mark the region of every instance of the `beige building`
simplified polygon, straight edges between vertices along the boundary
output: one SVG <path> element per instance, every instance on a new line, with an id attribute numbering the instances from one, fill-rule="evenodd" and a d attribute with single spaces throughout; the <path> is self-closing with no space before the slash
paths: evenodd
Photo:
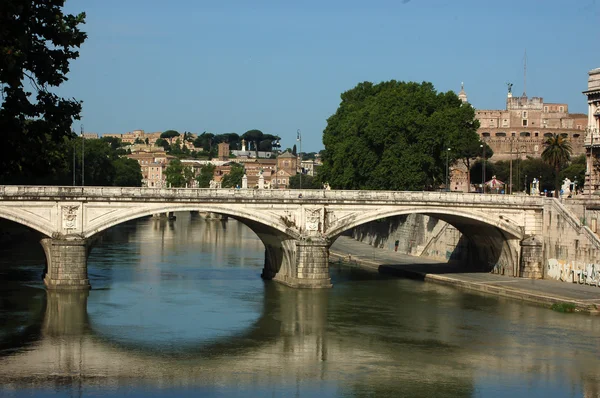
<path id="1" fill-rule="evenodd" d="M 518 97 L 513 97 L 510 88 L 507 97 L 505 110 L 476 110 L 476 118 L 480 124 L 478 131 L 480 138 L 486 142 L 494 152 L 493 161 L 530 157 L 540 157 L 544 149 L 543 144 L 547 138 L 555 134 L 561 135 L 568 138 L 571 143 L 574 156 L 585 154 L 584 145 L 587 116 L 583 114 L 569 114 L 568 105 L 563 103 L 545 103 L 541 97 L 534 97 L 530 98 L 525 95 Z"/>
<path id="2" fill-rule="evenodd" d="M 169 159 L 168 155 L 163 151 L 155 151 L 153 152 L 138 152 L 127 155 L 127 157 L 136 160 L 140 165 L 142 173 L 142 186 L 147 187 L 166 187 L 166 177 L 164 173 L 168 163 Z"/>
<path id="3" fill-rule="evenodd" d="M 584 193 L 589 195 L 597 192 L 600 188 L 600 166 L 599 162 L 600 154 L 600 68 L 596 68 L 588 72 L 588 89 L 582 93 L 587 96 L 588 108 L 588 117 L 586 121 L 586 129 L 585 146 L 587 162 L 586 163 L 586 174 L 585 189 Z"/>

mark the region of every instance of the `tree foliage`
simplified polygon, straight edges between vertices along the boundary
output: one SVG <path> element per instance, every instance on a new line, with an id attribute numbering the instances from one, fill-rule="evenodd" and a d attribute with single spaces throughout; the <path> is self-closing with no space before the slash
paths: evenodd
<path id="1" fill-rule="evenodd" d="M 169 164 L 165 170 L 165 175 L 168 186 L 173 188 L 180 187 L 185 187 L 185 178 L 183 172 L 184 167 L 182 163 L 179 159 L 172 159 Z"/>
<path id="2" fill-rule="evenodd" d="M 323 189 L 323 184 L 318 176 L 302 175 L 302 189 Z M 290 177 L 289 182 L 289 187 L 292 189 L 300 189 L 300 174 L 297 174 Z"/>
<path id="3" fill-rule="evenodd" d="M 237 163 L 231 163 L 230 173 L 224 176 L 221 182 L 222 188 L 231 188 L 239 186 L 241 187 L 242 181 L 243 176 L 245 171 L 244 166 Z"/>
<path id="4" fill-rule="evenodd" d="M 245 132 L 241 137 L 241 138 L 246 140 L 248 143 L 252 143 L 251 148 L 257 153 L 258 151 L 260 142 L 263 140 L 264 134 L 262 131 L 255 129 Z M 250 150 L 250 148 L 247 149 Z"/>
<path id="5" fill-rule="evenodd" d="M 136 160 L 122 157 L 115 160 L 113 163 L 115 170 L 115 175 L 113 185 L 125 187 L 141 187 L 143 178 L 140 165 Z"/>
<path id="6" fill-rule="evenodd" d="M 161 133 L 160 138 L 165 139 L 169 139 L 171 138 L 180 136 L 180 133 L 174 130 L 166 130 L 165 132 Z"/>
<path id="7" fill-rule="evenodd" d="M 437 93 L 431 83 L 398 82 L 393 80 L 375 85 L 369 82 L 362 83 L 341 95 L 341 103 L 335 114 L 330 117 L 323 135 L 324 151 L 321 181 L 328 181 L 333 188 L 412 190 L 431 189 L 439 187 L 444 180 L 447 148 L 460 148 L 473 142 L 479 143 L 474 109 L 469 104 L 463 104 L 453 92 Z M 454 163 L 460 155 L 458 151 L 452 151 L 449 162 Z"/>
<path id="8" fill-rule="evenodd" d="M 52 92 L 51 87 L 57 87 L 66 81 L 70 61 L 79 57 L 78 49 L 86 38 L 86 34 L 79 29 L 79 25 L 84 24 L 85 14 L 72 15 L 63 13 L 64 0 L 1 0 L 0 6 L 0 130 L 3 139 L 0 148 L 0 183 L 21 183 L 60 172 L 68 160 L 65 152 L 62 148 L 66 141 L 75 137 L 71 130 L 72 121 L 80 117 L 81 103 L 74 99 L 64 99 Z"/>
<path id="9" fill-rule="evenodd" d="M 545 148 L 541 155 L 542 160 L 554 167 L 555 171 L 555 197 L 558 197 L 561 186 L 559 179 L 560 171 L 561 167 L 570 161 L 572 150 L 570 142 L 564 137 L 558 134 L 553 134 L 553 136 L 548 138 L 544 143 Z"/>
<path id="10" fill-rule="evenodd" d="M 200 173 L 196 176 L 196 180 L 199 188 L 208 188 L 210 185 L 210 181 L 213 179 L 215 167 L 213 164 L 206 164 L 201 168 Z"/>

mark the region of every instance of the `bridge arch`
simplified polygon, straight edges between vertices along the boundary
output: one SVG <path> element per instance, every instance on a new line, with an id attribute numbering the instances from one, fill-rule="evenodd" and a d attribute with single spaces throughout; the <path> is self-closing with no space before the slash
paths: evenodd
<path id="1" fill-rule="evenodd" d="M 100 232 L 109 228 L 128 221 L 160 213 L 181 212 L 191 211 L 208 212 L 221 214 L 235 218 L 242 222 L 247 221 L 254 226 L 259 225 L 282 234 L 296 237 L 294 232 L 288 228 L 280 218 L 276 215 L 265 211 L 257 212 L 247 211 L 246 209 L 240 210 L 227 205 L 174 203 L 167 205 L 162 204 L 150 206 L 143 206 L 135 209 L 129 208 L 120 209 L 109 213 L 96 222 L 90 221 L 88 228 L 82 232 L 83 238 L 89 238 Z"/>
<path id="2" fill-rule="evenodd" d="M 520 256 L 520 242 L 525 238 L 524 229 L 502 216 L 490 216 L 480 211 L 467 212 L 450 208 L 424 207 L 415 207 L 413 208 L 396 209 L 390 208 L 368 212 L 353 218 L 350 222 L 346 222 L 342 219 L 328 231 L 330 240 L 334 240 L 345 231 L 382 218 L 414 214 L 421 214 L 441 220 L 455 227 L 467 240 L 468 247 L 463 266 L 473 270 L 488 271 L 518 276 Z"/>
<path id="3" fill-rule="evenodd" d="M 38 217 L 28 217 L 23 210 L 18 211 L 14 211 L 12 208 L 8 208 L 0 206 L 0 218 L 2 218 L 30 228 L 48 237 L 52 236 L 54 232 L 54 226 Z"/>
<path id="4" fill-rule="evenodd" d="M 524 239 L 524 233 L 521 227 L 510 222 L 502 216 L 494 217 L 481 212 L 466 212 L 449 208 L 420 207 L 398 209 L 390 208 L 368 212 L 352 218 L 352 220 L 348 222 L 343 218 L 329 228 L 327 232 L 327 237 L 334 239 L 345 231 L 366 223 L 389 217 L 413 214 L 418 214 L 431 215 L 458 228 L 463 224 L 460 221 L 480 223 L 482 225 L 497 228 L 504 232 L 510 239 Z"/>

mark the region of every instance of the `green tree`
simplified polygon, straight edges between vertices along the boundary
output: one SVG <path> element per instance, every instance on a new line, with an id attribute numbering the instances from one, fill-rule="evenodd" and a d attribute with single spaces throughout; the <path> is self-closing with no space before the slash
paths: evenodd
<path id="1" fill-rule="evenodd" d="M 302 175 L 302 189 L 323 189 L 323 184 L 318 176 Z M 290 177 L 289 182 L 289 187 L 292 189 L 300 189 L 300 173 Z"/>
<path id="2" fill-rule="evenodd" d="M 114 137 L 102 137 L 99 139 L 110 145 L 111 149 L 116 150 L 122 147 L 122 141 L 120 138 Z"/>
<path id="3" fill-rule="evenodd" d="M 143 178 L 140 165 L 136 160 L 122 157 L 115 160 L 113 163 L 115 170 L 115 177 L 113 183 L 114 186 L 131 187 L 141 187 Z"/>
<path id="4" fill-rule="evenodd" d="M 256 153 L 256 157 L 258 157 L 259 144 L 263 139 L 264 135 L 262 131 L 255 129 L 245 132 L 241 137 L 241 138 L 246 140 L 248 143 L 252 143 L 252 147 L 255 151 Z"/>
<path id="5" fill-rule="evenodd" d="M 144 144 L 144 142 L 140 137 L 136 137 L 135 141 L 134 139 L 134 144 Z"/>
<path id="6" fill-rule="evenodd" d="M 184 174 L 184 167 L 182 163 L 179 159 L 172 159 L 169 164 L 165 170 L 166 181 L 169 186 L 174 188 L 179 187 L 185 187 L 186 181 Z"/>
<path id="7" fill-rule="evenodd" d="M 79 57 L 78 49 L 88 36 L 78 28 L 85 21 L 85 13 L 74 15 L 63 13 L 64 0 L 1 0 L 0 7 L 0 131 L 2 135 L 2 144 L 0 148 L 0 183 L 22 183 L 62 173 L 68 161 L 69 144 L 65 142 L 75 137 L 71 130 L 72 122 L 80 118 L 81 103 L 74 99 L 64 99 L 54 93 L 51 87 L 58 87 L 66 80 L 70 61 Z M 30 87 L 31 93 L 24 87 Z"/>
<path id="8" fill-rule="evenodd" d="M 116 173 L 115 166 L 113 162 L 116 158 L 115 152 L 106 141 L 99 139 L 88 139 L 84 140 L 78 139 L 75 146 L 76 154 L 76 158 L 81 153 L 83 140 L 84 152 L 83 160 L 84 164 L 84 184 L 90 186 L 112 186 Z M 79 163 L 79 170 L 81 170 L 81 163 Z"/>
<path id="9" fill-rule="evenodd" d="M 244 166 L 237 163 L 230 163 L 231 166 L 230 173 L 224 176 L 221 182 L 221 186 L 224 188 L 232 188 L 237 186 L 241 187 L 242 181 L 243 176 L 245 171 Z"/>
<path id="10" fill-rule="evenodd" d="M 196 176 L 196 180 L 198 183 L 198 187 L 201 188 L 208 188 L 210 185 L 210 181 L 213 179 L 215 167 L 213 164 L 207 164 L 201 167 L 200 173 Z"/>
<path id="11" fill-rule="evenodd" d="M 180 136 L 180 133 L 174 130 L 167 130 L 160 135 L 160 138 L 167 139 L 169 139 Z"/>
<path id="12" fill-rule="evenodd" d="M 341 95 L 341 103 L 335 114 L 329 118 L 323 135 L 324 151 L 321 180 L 329 182 L 333 188 L 360 189 L 420 190 L 438 188 L 443 182 L 445 177 L 447 148 L 459 148 L 461 134 L 478 142 L 476 133 L 477 127 L 474 108 L 467 104 L 463 104 L 454 92 L 438 93 L 431 83 L 398 82 L 393 80 L 375 85 L 369 82 L 362 83 Z M 458 152 L 450 151 L 449 164 L 456 162 Z"/>
<path id="13" fill-rule="evenodd" d="M 545 148 L 541 155 L 542 160 L 554 167 L 555 173 L 555 189 L 554 196 L 558 197 L 560 191 L 561 185 L 559 178 L 561 167 L 566 164 L 570 159 L 572 151 L 571 145 L 567 139 L 561 135 L 557 134 L 553 134 L 553 136 L 548 138 L 544 143 Z"/>
<path id="14" fill-rule="evenodd" d="M 197 148 L 202 148 L 204 151 L 209 152 L 212 150 L 213 141 L 215 136 L 214 134 L 210 133 L 203 132 L 202 134 L 197 137 L 194 141 L 194 146 Z"/>
<path id="15" fill-rule="evenodd" d="M 162 138 L 158 138 L 155 142 L 155 146 L 163 147 L 163 149 L 167 152 L 169 152 L 171 148 L 171 147 L 168 141 Z"/>
<path id="16" fill-rule="evenodd" d="M 459 160 L 463 163 L 467 170 L 467 181 L 471 184 L 471 176 L 470 172 L 473 161 L 477 159 L 483 159 L 484 154 L 486 160 L 493 156 L 493 150 L 485 142 L 479 141 L 477 137 L 472 136 L 472 134 L 477 132 L 469 131 L 469 134 L 461 136 L 453 141 L 453 150 Z"/>
<path id="17" fill-rule="evenodd" d="M 585 180 L 586 166 L 586 155 L 581 155 L 572 159 L 572 160 L 568 167 L 564 168 L 561 172 L 561 181 L 568 177 L 572 181 L 577 180 L 577 188 L 583 188 Z"/>

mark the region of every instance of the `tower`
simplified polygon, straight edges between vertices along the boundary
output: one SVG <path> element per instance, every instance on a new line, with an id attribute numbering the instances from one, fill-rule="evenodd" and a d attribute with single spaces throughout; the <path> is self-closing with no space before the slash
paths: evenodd
<path id="1" fill-rule="evenodd" d="M 461 89 L 458 95 L 458 98 L 463 102 L 461 103 L 466 103 L 468 102 L 467 97 L 467 95 L 464 89 L 464 82 L 461 82 Z"/>

